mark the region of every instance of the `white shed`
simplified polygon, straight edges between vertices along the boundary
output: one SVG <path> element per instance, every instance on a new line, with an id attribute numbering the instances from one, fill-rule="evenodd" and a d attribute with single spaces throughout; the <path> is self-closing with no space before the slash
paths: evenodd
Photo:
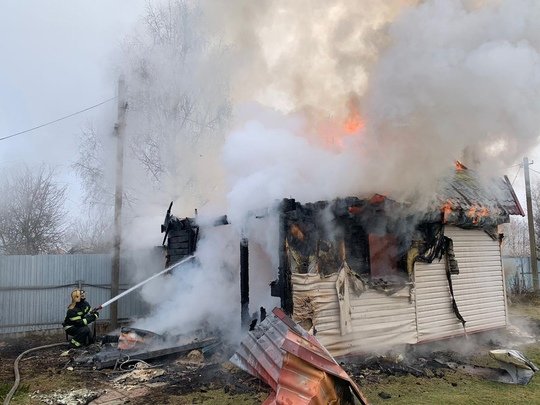
<path id="1" fill-rule="evenodd" d="M 509 215 L 524 214 L 507 179 L 481 185 L 471 172 L 462 166 L 436 195 L 437 209 L 421 215 L 412 215 L 405 206 L 380 196 L 369 199 L 350 198 L 310 204 L 300 204 L 293 200 L 284 200 L 281 207 L 279 279 L 272 284 L 272 295 L 281 297 L 281 306 L 298 323 L 315 334 L 332 355 L 338 356 L 389 348 L 397 345 L 412 344 L 505 327 L 508 320 L 504 279 L 498 225 L 508 221 Z"/>

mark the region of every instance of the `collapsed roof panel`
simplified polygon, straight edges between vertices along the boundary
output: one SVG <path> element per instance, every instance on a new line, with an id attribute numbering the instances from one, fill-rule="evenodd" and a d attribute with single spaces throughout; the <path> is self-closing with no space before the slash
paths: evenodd
<path id="1" fill-rule="evenodd" d="M 266 400 L 264 404 L 280 404 L 285 403 L 310 404 L 334 403 L 339 404 L 354 403 L 353 397 L 363 404 L 367 404 L 367 400 L 354 382 L 318 341 L 315 337 L 309 334 L 284 314 L 283 310 L 275 308 L 270 316 L 265 319 L 253 332 L 249 332 L 240 347 L 231 360 L 237 366 L 267 383 L 275 392 Z"/>

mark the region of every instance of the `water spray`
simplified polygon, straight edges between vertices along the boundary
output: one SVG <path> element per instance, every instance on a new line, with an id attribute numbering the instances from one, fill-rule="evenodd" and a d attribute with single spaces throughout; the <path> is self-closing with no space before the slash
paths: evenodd
<path id="1" fill-rule="evenodd" d="M 158 277 L 163 274 L 176 268 L 194 259 L 196 255 L 191 255 L 172 265 L 160 272 L 139 283 L 125 291 L 121 293 L 110 299 L 104 303 L 93 309 L 96 311 L 98 311 L 108 306 L 122 297 L 132 292 L 153 279 Z"/>

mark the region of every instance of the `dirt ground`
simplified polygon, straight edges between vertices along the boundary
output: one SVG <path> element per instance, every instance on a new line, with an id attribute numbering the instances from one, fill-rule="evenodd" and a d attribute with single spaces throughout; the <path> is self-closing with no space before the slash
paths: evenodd
<path id="1" fill-rule="evenodd" d="M 217 351 L 209 358 L 204 358 L 200 352 L 194 352 L 195 356 L 172 355 L 149 361 L 149 367 L 141 363 L 141 368 L 124 367 L 120 370 L 107 369 L 93 370 L 89 367 L 77 366 L 69 356 L 62 357 L 61 353 L 67 350 L 67 346 L 49 348 L 30 353 L 20 361 L 21 386 L 11 403 L 16 404 L 96 404 L 184 404 L 189 403 L 244 404 L 259 404 L 270 392 L 269 388 L 255 378 L 239 369 L 227 361 L 228 356 L 232 354 L 232 349 Z M 14 339 L 5 339 L 0 342 L 0 399 L 4 399 L 14 380 L 13 363 L 19 354 L 30 348 L 64 341 L 64 335 L 34 336 Z M 76 399 L 68 397 L 67 393 L 74 390 L 81 391 Z"/>
<path id="2" fill-rule="evenodd" d="M 268 395 L 271 389 L 255 378 L 235 367 L 228 360 L 234 348 L 222 348 L 206 358 L 196 352 L 186 356 L 173 355 L 149 361 L 150 368 L 141 363 L 136 369 L 116 370 L 109 369 L 95 370 L 74 365 L 69 356 L 59 356 L 67 348 L 56 347 L 27 354 L 20 363 L 21 384 L 12 404 L 90 404 L 94 405 L 143 404 L 260 404 Z M 535 341 L 511 328 L 507 330 L 461 338 L 428 345 L 410 347 L 406 350 L 378 355 L 368 355 L 348 360 L 341 365 L 359 385 L 371 403 L 415 404 L 446 403 L 445 398 L 454 403 L 485 403 L 487 397 L 491 403 L 532 403 L 540 397 L 540 376 L 536 375 L 528 386 L 516 386 L 490 382 L 449 369 L 445 362 L 492 367 L 497 365 L 487 356 L 488 350 L 495 348 L 520 348 L 533 362 L 540 363 L 540 349 Z M 14 381 L 13 362 L 20 353 L 32 347 L 65 341 L 65 336 L 59 334 L 0 340 L 0 399 L 4 399 Z M 510 309 L 511 321 L 538 341 L 540 334 L 540 305 L 516 303 Z"/>

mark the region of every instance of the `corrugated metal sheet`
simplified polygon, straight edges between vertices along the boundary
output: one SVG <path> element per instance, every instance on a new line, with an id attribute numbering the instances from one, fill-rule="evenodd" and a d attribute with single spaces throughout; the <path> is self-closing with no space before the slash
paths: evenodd
<path id="1" fill-rule="evenodd" d="M 110 299 L 110 291 L 108 287 L 110 283 L 112 256 L 100 254 L 81 254 L 78 255 L 0 256 L 0 334 L 59 328 L 64 317 L 72 289 L 80 284 L 87 292 L 88 302 L 96 306 Z M 128 318 L 145 312 L 144 305 L 136 292 L 119 301 L 119 318 Z M 101 320 L 109 319 L 109 309 L 105 308 L 101 315 Z M 121 277 L 121 285 L 127 285 L 127 277 Z"/>
<path id="2" fill-rule="evenodd" d="M 249 332 L 240 347 L 231 360 L 234 364 L 265 382 L 273 389 L 274 393 L 265 401 L 265 405 L 276 404 L 340 404 L 341 398 L 336 389 L 336 378 L 341 380 L 350 387 L 352 392 L 361 403 L 367 404 L 367 401 L 357 386 L 317 340 L 314 336 L 310 335 L 287 317 L 281 309 L 276 308 L 253 332 Z"/>
<path id="3" fill-rule="evenodd" d="M 332 355 L 337 357 L 369 350 L 388 348 L 397 345 L 417 342 L 414 297 L 409 297 L 409 288 L 405 288 L 392 296 L 372 290 L 367 290 L 358 295 L 351 291 L 349 295 L 351 324 L 352 332 L 342 334 L 340 319 L 340 307 L 336 290 L 337 274 L 322 278 L 316 274 L 292 274 L 294 309 L 293 318 L 300 323 L 307 317 L 311 316 L 313 324 L 317 332 L 316 336 Z"/>
<path id="4" fill-rule="evenodd" d="M 459 310 L 466 322 L 466 332 L 474 332 L 507 326 L 507 319 L 504 284 L 499 243 L 481 230 L 468 230 L 447 226 L 444 234 L 453 240 L 455 254 L 459 269 L 459 275 L 452 275 L 452 280 L 455 298 Z M 418 332 L 419 341 L 448 337 L 464 333 L 463 327 L 452 310 L 451 301 L 444 260 L 430 264 L 416 262 L 414 272 L 415 280 Z"/>

